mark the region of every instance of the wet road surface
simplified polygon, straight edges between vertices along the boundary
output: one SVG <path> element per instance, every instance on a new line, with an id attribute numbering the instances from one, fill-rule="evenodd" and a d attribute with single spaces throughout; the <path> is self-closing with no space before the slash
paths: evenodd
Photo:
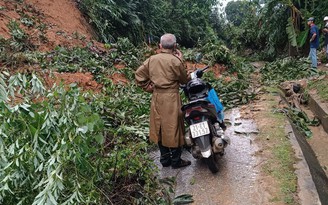
<path id="1" fill-rule="evenodd" d="M 193 195 L 194 204 L 199 205 L 249 205 L 262 204 L 261 195 L 261 191 L 256 184 L 256 177 L 258 173 L 258 165 L 259 163 L 254 154 L 257 149 L 256 145 L 252 143 L 252 141 L 257 132 L 256 126 L 252 120 L 244 119 L 240 119 L 240 115 L 237 108 L 225 113 L 226 117 L 231 123 L 225 133 L 231 139 L 231 143 L 226 149 L 226 154 L 218 160 L 219 168 L 219 172 L 214 174 L 210 171 L 204 161 L 194 159 L 190 153 L 184 150 L 182 158 L 190 160 L 193 163 L 188 167 L 177 169 L 173 169 L 169 167 L 162 167 L 159 161 L 159 150 L 151 153 L 160 170 L 160 177 L 162 178 L 175 176 L 177 181 L 175 196 L 183 194 L 189 194 Z"/>

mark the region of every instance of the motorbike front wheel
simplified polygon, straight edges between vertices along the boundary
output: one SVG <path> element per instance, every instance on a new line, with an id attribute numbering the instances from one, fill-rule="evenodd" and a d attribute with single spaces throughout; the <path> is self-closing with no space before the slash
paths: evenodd
<path id="1" fill-rule="evenodd" d="M 218 166 L 215 159 L 214 155 L 212 154 L 209 158 L 205 158 L 205 161 L 208 167 L 212 173 L 217 173 L 219 169 L 218 170 Z"/>

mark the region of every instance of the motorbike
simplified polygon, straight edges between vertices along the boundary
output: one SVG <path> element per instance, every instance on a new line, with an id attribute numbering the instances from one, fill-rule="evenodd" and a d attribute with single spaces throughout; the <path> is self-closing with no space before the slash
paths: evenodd
<path id="1" fill-rule="evenodd" d="M 204 159 L 208 167 L 212 173 L 218 172 L 217 158 L 224 155 L 224 151 L 226 147 L 230 142 L 228 138 L 224 134 L 224 130 L 220 126 L 217 113 L 215 107 L 207 98 L 209 90 L 208 84 L 198 76 L 208 68 L 208 66 L 202 69 L 197 69 L 197 73 L 193 72 L 191 75 L 191 80 L 185 85 L 181 86 L 188 100 L 188 102 L 181 108 L 184 113 L 184 119 L 189 127 L 186 132 L 184 137 L 185 137 L 186 146 L 190 148 L 192 156 L 196 159 Z"/>

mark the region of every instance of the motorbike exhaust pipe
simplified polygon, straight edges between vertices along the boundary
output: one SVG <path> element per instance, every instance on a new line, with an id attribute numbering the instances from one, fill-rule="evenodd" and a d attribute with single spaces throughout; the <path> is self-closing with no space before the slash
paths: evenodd
<path id="1" fill-rule="evenodd" d="M 222 139 L 220 138 L 216 138 L 212 140 L 214 141 L 213 144 L 213 152 L 216 153 L 222 152 L 224 148 L 224 143 Z"/>

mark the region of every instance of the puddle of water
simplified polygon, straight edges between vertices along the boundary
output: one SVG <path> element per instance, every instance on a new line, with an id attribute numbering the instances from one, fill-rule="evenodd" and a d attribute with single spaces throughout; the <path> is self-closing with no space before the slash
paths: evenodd
<path id="1" fill-rule="evenodd" d="M 159 150 L 151 153 L 160 170 L 159 174 L 161 178 L 175 176 L 177 181 L 176 190 L 176 196 L 183 194 L 193 194 L 194 204 L 201 205 L 211 205 L 215 204 L 226 205 L 247 205 L 262 204 L 258 198 L 258 191 L 255 182 L 258 173 L 257 166 L 257 160 L 254 154 L 257 148 L 252 142 L 254 138 L 254 134 L 257 130 L 256 125 L 252 120 L 240 119 L 240 114 L 238 108 L 225 113 L 226 117 L 231 123 L 225 134 L 231 138 L 231 144 L 226 149 L 226 154 L 218 160 L 219 170 L 218 174 L 212 174 L 205 163 L 201 160 L 194 159 L 190 153 L 184 152 L 181 158 L 190 160 L 193 163 L 187 167 L 179 169 L 163 168 L 159 162 Z M 236 131 L 241 131 L 241 134 L 237 134 Z"/>

